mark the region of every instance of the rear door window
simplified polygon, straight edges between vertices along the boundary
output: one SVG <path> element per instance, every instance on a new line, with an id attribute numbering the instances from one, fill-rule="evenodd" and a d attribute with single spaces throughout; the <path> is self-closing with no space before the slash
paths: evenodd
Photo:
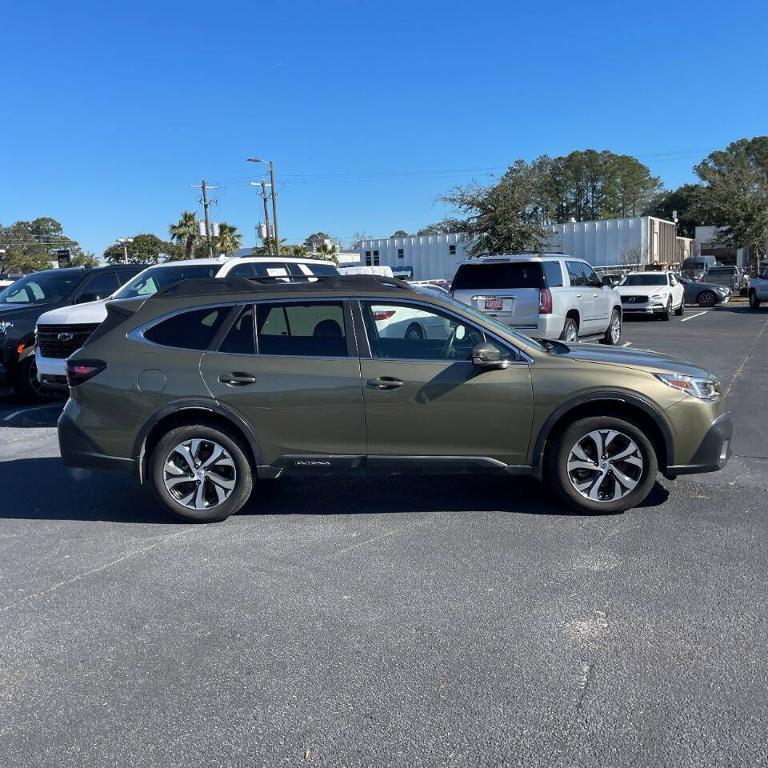
<path id="1" fill-rule="evenodd" d="M 538 288 L 542 287 L 542 268 L 540 262 L 501 262 L 494 263 L 462 264 L 454 277 L 452 290 L 477 290 Z"/>
<path id="2" fill-rule="evenodd" d="M 344 312 L 342 302 L 308 302 L 306 303 L 265 303 L 257 305 L 257 333 L 259 354 L 270 355 L 334 357 L 348 356 Z"/>
<path id="3" fill-rule="evenodd" d="M 207 350 L 232 307 L 208 307 L 180 313 L 158 323 L 144 332 L 144 338 L 149 341 L 163 346 L 195 350 Z"/>

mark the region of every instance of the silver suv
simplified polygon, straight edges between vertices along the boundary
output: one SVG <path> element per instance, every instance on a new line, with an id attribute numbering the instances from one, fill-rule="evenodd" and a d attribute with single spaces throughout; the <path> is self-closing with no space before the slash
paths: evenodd
<path id="1" fill-rule="evenodd" d="M 610 287 L 608 278 L 603 281 L 586 261 L 561 254 L 538 254 L 475 258 L 460 265 L 453 280 L 451 294 L 458 300 L 488 314 L 533 337 L 571 341 L 587 337 L 599 337 L 602 343 L 615 345 L 620 342 L 622 331 L 622 307 L 620 294 Z"/>

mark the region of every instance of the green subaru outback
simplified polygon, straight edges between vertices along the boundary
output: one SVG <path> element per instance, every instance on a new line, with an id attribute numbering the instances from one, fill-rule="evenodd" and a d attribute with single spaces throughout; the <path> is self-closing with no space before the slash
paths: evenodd
<path id="1" fill-rule="evenodd" d="M 574 507 L 593 512 L 618 512 L 643 502 L 661 472 L 667 477 L 721 469 L 731 454 L 732 422 L 723 411 L 719 381 L 699 367 L 647 351 L 533 340 L 451 298 L 420 292 L 397 280 L 367 276 L 332 277 L 302 284 L 254 283 L 242 279 L 194 280 L 176 284 L 150 298 L 110 302 L 106 321 L 67 362 L 70 398 L 58 422 L 62 460 L 70 466 L 127 469 L 152 488 L 165 508 L 190 521 L 219 521 L 238 511 L 250 498 L 255 482 L 293 475 L 327 475 L 362 471 L 394 473 L 498 473 L 539 478 Z"/>

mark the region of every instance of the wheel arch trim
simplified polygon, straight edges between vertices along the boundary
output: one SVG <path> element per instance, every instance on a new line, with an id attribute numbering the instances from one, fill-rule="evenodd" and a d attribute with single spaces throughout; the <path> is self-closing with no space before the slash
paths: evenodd
<path id="1" fill-rule="evenodd" d="M 533 445 L 530 457 L 532 473 L 536 478 L 541 479 L 543 472 L 543 460 L 549 436 L 556 425 L 569 413 L 584 405 L 601 402 L 618 403 L 637 408 L 650 417 L 661 433 L 664 444 L 667 464 L 674 464 L 674 445 L 671 428 L 663 414 L 652 402 L 637 393 L 618 390 L 590 390 L 568 400 L 559 406 L 546 420 L 539 430 Z"/>
<path id="2" fill-rule="evenodd" d="M 242 435 L 248 444 L 253 458 L 254 468 L 262 463 L 262 448 L 252 430 L 244 418 L 236 412 L 216 401 L 201 399 L 186 399 L 166 404 L 148 418 L 135 438 L 132 453 L 139 482 L 143 483 L 146 478 L 146 448 L 147 440 L 152 431 L 160 422 L 169 417 L 188 411 L 202 411 L 207 412 L 225 420 Z"/>

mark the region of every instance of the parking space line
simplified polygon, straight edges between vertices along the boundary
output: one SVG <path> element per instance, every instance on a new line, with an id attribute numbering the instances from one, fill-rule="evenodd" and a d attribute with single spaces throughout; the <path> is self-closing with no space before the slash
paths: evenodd
<path id="1" fill-rule="evenodd" d="M 60 403 L 52 403 L 20 409 L 11 413 L 3 418 L 3 422 L 8 422 L 20 415 L 60 406 Z"/>
<path id="2" fill-rule="evenodd" d="M 708 313 L 708 311 L 704 311 L 693 315 L 690 315 L 682 319 L 681 318 L 681 322 L 685 322 L 687 321 L 706 314 Z"/>
<path id="3" fill-rule="evenodd" d="M 624 347 L 630 347 L 632 344 L 632 342 L 626 342 L 621 345 Z"/>

